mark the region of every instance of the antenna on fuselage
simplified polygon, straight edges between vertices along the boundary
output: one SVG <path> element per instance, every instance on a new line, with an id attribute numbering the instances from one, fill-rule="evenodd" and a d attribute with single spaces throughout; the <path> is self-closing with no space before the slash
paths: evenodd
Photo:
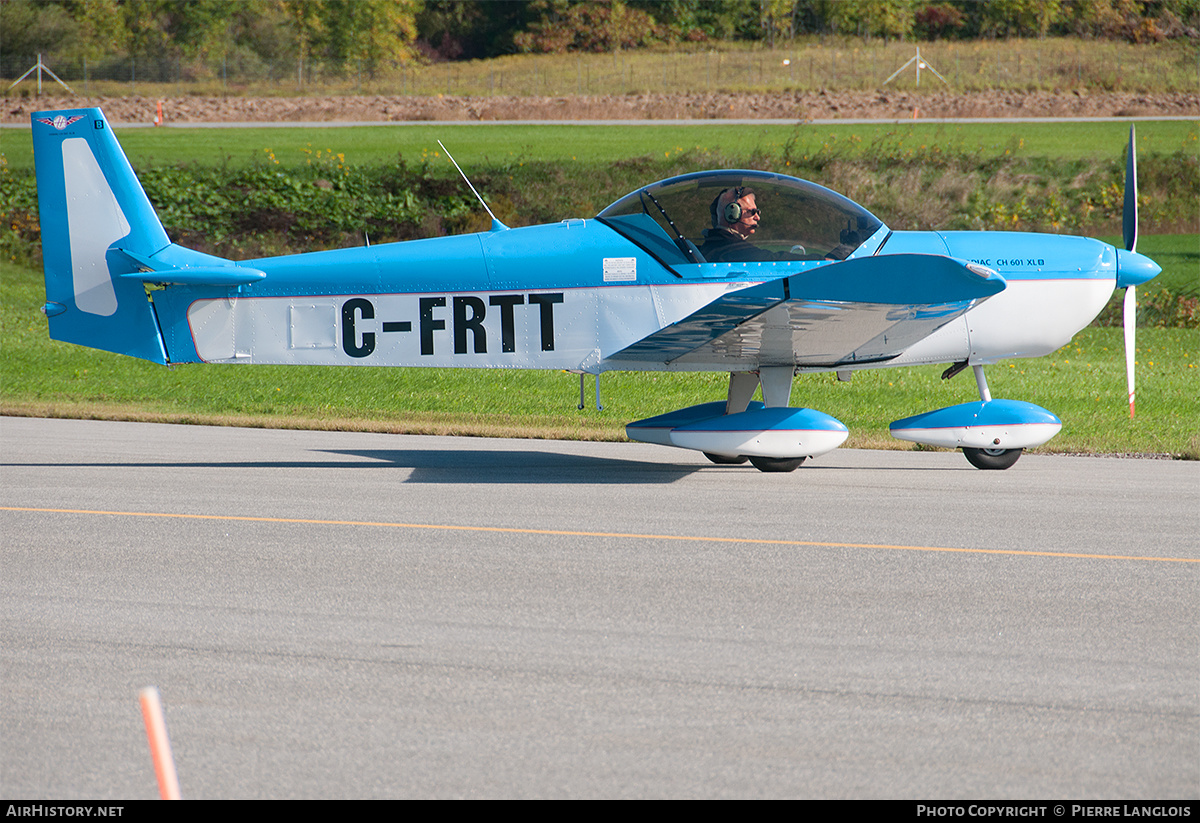
<path id="1" fill-rule="evenodd" d="M 437 140 L 438 144 L 446 154 L 448 158 L 462 177 L 472 192 L 492 219 L 491 231 L 507 229 L 508 227 L 498 220 L 487 204 L 457 163 L 441 141 Z"/>

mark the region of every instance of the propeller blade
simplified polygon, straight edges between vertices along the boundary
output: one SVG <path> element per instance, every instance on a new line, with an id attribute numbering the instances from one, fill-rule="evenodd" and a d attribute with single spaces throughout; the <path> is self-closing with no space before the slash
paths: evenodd
<path id="1" fill-rule="evenodd" d="M 1123 239 L 1126 250 L 1132 252 L 1136 250 L 1138 228 L 1135 129 L 1131 123 L 1126 166 L 1123 212 Z M 1131 420 L 1135 412 L 1135 358 L 1136 286 L 1128 286 L 1126 290 L 1122 309 L 1129 409 Z"/>
<path id="2" fill-rule="evenodd" d="M 1123 305 L 1123 323 L 1129 409 L 1130 418 L 1134 418 L 1135 400 L 1135 334 L 1136 312 L 1136 286 L 1129 286 L 1126 290 Z"/>
<path id="3" fill-rule="evenodd" d="M 1126 251 L 1136 251 L 1138 224 L 1137 199 L 1137 184 L 1135 138 L 1135 126 L 1131 125 L 1126 167 L 1123 210 L 1123 238 Z"/>

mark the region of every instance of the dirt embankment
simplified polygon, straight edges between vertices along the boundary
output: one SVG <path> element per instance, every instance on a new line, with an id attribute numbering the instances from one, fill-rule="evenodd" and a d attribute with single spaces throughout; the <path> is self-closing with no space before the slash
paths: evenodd
<path id="1" fill-rule="evenodd" d="M 409 121 L 523 121 L 721 119 L 857 119 L 964 118 L 1172 116 L 1200 117 L 1200 93 L 1019 92 L 921 93 L 890 91 L 860 92 L 824 92 L 728 94 L 716 93 L 527 97 L 505 96 L 481 97 L 437 96 L 213 97 L 183 96 L 162 99 L 166 123 L 392 122 Z M 0 113 L 0 123 L 27 122 L 31 112 L 46 108 L 102 107 L 112 123 L 153 122 L 158 99 L 140 97 L 44 98 L 7 99 Z"/>

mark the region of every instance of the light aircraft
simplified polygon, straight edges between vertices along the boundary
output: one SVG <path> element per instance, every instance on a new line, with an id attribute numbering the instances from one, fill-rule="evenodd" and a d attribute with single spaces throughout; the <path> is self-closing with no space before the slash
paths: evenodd
<path id="1" fill-rule="evenodd" d="M 1135 286 L 1157 276 L 1160 267 L 1136 252 L 1136 176 L 1132 129 L 1126 180 L 1125 250 L 1088 238 L 1009 232 L 892 231 L 865 208 L 819 185 L 779 174 L 742 170 L 696 172 L 653 183 L 616 200 L 594 218 L 510 229 L 494 218 L 487 232 L 234 262 L 172 244 L 100 109 L 34 112 L 32 118 L 50 337 L 161 363 L 293 364 L 555 369 L 597 375 L 608 370 L 729 372 L 727 398 L 628 424 L 630 439 L 702 451 L 715 463 L 751 463 L 761 471 L 787 471 L 844 443 L 847 427 L 822 411 L 788 406 L 795 374 L 833 370 L 843 380 L 862 369 L 949 363 L 945 378 L 972 367 L 981 399 L 895 421 L 890 430 L 896 438 L 961 450 L 981 469 L 1008 469 L 1026 449 L 1047 442 L 1063 425 L 1051 412 L 1027 402 L 991 398 L 983 368 L 1002 359 L 1044 356 L 1063 346 L 1101 311 L 1116 288 L 1126 289 L 1126 340 L 1131 412 L 1133 407 L 1132 327 Z M 752 240 L 715 253 L 705 234 L 756 217 Z"/>

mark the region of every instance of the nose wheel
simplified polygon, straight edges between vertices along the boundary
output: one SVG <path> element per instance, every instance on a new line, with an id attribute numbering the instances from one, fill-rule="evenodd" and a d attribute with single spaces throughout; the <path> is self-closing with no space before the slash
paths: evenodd
<path id="1" fill-rule="evenodd" d="M 962 451 L 970 464 L 979 469 L 986 470 L 1005 470 L 1015 464 L 1021 455 L 1023 449 L 1003 449 L 969 448 L 964 447 Z M 980 399 L 985 403 L 990 402 L 992 398 L 982 365 L 976 365 L 972 367 L 976 378 Z"/>
<path id="2" fill-rule="evenodd" d="M 967 460 L 976 468 L 986 470 L 1006 470 L 1016 463 L 1024 449 L 994 449 L 962 448 L 963 453 Z"/>

